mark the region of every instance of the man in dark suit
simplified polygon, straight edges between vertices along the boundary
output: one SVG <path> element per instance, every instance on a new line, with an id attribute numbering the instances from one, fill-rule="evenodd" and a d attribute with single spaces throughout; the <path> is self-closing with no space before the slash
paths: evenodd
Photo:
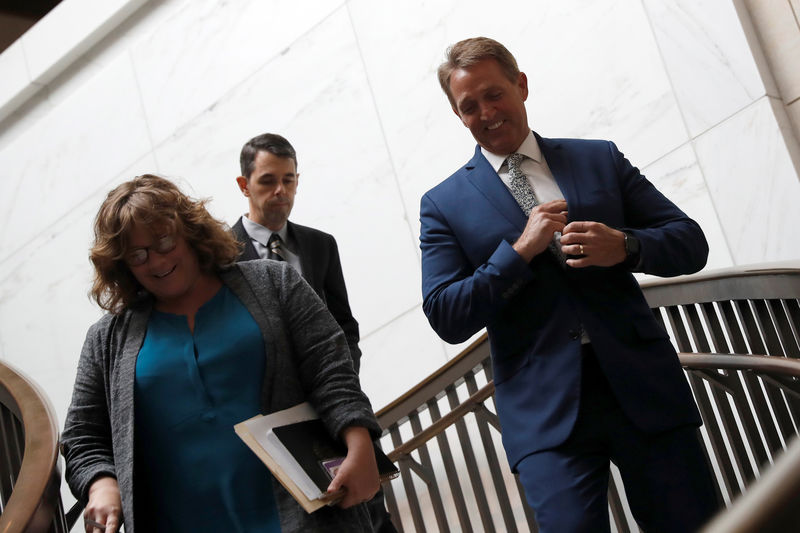
<path id="1" fill-rule="evenodd" d="M 292 223 L 288 219 L 292 209 L 299 179 L 296 152 L 292 146 L 283 136 L 267 133 L 252 138 L 243 146 L 240 156 L 241 176 L 236 178 L 237 184 L 249 203 L 249 212 L 237 221 L 232 230 L 238 241 L 245 245 L 238 260 L 269 259 L 288 261 L 299 272 L 320 297 L 345 333 L 355 371 L 359 372 L 361 352 L 358 346 L 359 336 L 358 324 L 351 313 L 337 245 L 333 236 L 316 229 Z M 384 503 L 383 492 L 379 492 L 367 505 L 375 533 L 396 533 Z"/>
<path id="2" fill-rule="evenodd" d="M 423 308 L 432 326 L 443 339 L 457 344 L 486 326 L 491 344 L 496 404 L 509 463 L 518 474 L 542 532 L 610 531 L 606 500 L 610 460 L 619 466 L 634 516 L 646 531 L 695 531 L 715 510 L 717 501 L 697 428 L 701 420 L 669 337 L 652 314 L 631 271 L 670 276 L 694 272 L 704 267 L 709 249 L 700 227 L 653 187 L 611 142 L 543 138 L 530 130 L 524 103 L 528 95 L 527 80 L 506 48 L 492 39 L 474 38 L 451 45 L 438 77 L 454 111 L 478 143 L 472 160 L 421 198 Z"/>
<path id="3" fill-rule="evenodd" d="M 249 213 L 241 217 L 232 228 L 234 235 L 244 246 L 239 261 L 263 258 L 285 260 L 292 264 L 326 304 L 329 310 L 345 333 L 356 373 L 360 368 L 359 330 L 350 308 L 336 241 L 332 235 L 288 221 L 293 205 L 298 183 L 296 152 L 290 143 L 280 135 L 268 133 L 253 138 L 243 146 L 240 156 L 241 176 L 236 178 L 238 186 L 249 202 Z"/>

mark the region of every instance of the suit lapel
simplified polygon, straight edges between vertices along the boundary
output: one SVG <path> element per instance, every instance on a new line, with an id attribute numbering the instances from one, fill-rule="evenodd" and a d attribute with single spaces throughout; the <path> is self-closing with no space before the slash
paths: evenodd
<path id="1" fill-rule="evenodd" d="M 241 216 L 236 224 L 230 229 L 236 238 L 243 246 L 242 252 L 240 254 L 237 261 L 243 261 L 261 259 L 253 244 L 251 239 L 244 228 Z"/>
<path id="2" fill-rule="evenodd" d="M 466 177 L 487 199 L 492 206 L 510 222 L 523 232 L 527 220 L 524 214 L 506 186 L 480 151 L 480 147 L 477 145 L 474 157 L 465 165 Z"/>
<path id="3" fill-rule="evenodd" d="M 576 220 L 576 211 L 579 207 L 578 191 L 569 160 L 565 155 L 563 146 L 559 141 L 550 139 L 543 138 L 534 132 L 542 154 L 559 188 L 567 201 L 569 212 L 569 220 Z"/>
<path id="4" fill-rule="evenodd" d="M 291 222 L 287 221 L 288 226 L 287 231 L 291 245 L 295 248 L 293 251 L 299 257 L 302 273 L 302 277 L 317 291 L 315 264 L 316 263 L 313 259 L 315 255 L 313 248 L 314 244 L 311 239 L 306 238 L 302 235 L 299 227 Z"/>
<path id="5" fill-rule="evenodd" d="M 301 268 L 304 274 L 303 277 L 307 279 L 311 271 L 310 270 L 311 266 L 308 259 L 308 243 L 304 242 L 307 239 L 302 239 L 298 234 L 298 230 L 295 224 L 290 221 L 287 221 L 287 235 L 290 242 L 291 250 L 294 253 L 299 257 Z"/>

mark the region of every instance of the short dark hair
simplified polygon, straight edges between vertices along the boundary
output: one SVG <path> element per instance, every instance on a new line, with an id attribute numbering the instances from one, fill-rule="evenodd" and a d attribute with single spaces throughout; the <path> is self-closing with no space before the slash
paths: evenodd
<path id="1" fill-rule="evenodd" d="M 280 135 L 271 133 L 266 133 L 257 136 L 249 140 L 243 147 L 240 154 L 240 165 L 242 176 L 248 179 L 253 171 L 255 159 L 260 151 L 265 151 L 279 157 L 288 158 L 292 159 L 297 169 L 297 159 L 295 150 L 289 142 L 285 138 Z"/>
<path id="2" fill-rule="evenodd" d="M 447 48 L 446 59 L 438 68 L 438 77 L 441 87 L 447 96 L 453 108 L 457 107 L 450 89 L 450 77 L 453 71 L 460 68 L 466 68 L 475 64 L 482 60 L 491 58 L 497 61 L 502 71 L 509 81 L 516 83 L 520 73 L 517 63 L 513 55 L 499 42 L 487 37 L 476 37 L 460 41 Z"/>

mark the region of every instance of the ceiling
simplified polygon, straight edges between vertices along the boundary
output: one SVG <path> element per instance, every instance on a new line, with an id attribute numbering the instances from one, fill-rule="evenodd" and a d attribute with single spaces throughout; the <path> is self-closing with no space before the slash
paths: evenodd
<path id="1" fill-rule="evenodd" d="M 0 53 L 15 41 L 26 31 L 58 4 L 62 0 L 0 0 Z"/>

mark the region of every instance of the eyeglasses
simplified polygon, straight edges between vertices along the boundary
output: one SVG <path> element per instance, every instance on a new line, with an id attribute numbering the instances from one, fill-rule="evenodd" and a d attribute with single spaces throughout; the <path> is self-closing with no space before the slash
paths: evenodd
<path id="1" fill-rule="evenodd" d="M 166 235 L 159 238 L 155 245 L 148 247 L 135 248 L 127 253 L 125 257 L 125 261 L 130 267 L 139 266 L 145 263 L 148 259 L 150 250 L 154 251 L 160 254 L 165 254 L 170 252 L 175 249 L 177 244 L 176 237 L 173 235 Z"/>

